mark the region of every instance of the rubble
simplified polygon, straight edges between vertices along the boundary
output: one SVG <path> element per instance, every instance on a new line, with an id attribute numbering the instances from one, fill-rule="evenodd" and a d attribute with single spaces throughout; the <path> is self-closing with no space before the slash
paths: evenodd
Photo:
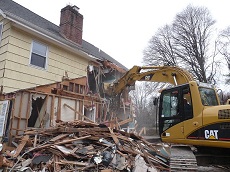
<path id="1" fill-rule="evenodd" d="M 169 171 L 169 158 L 159 147 L 163 148 L 163 146 L 155 145 L 148 142 L 140 136 L 111 128 L 105 125 L 87 121 L 75 120 L 76 121 L 69 122 L 57 121 L 57 126 L 44 129 L 34 128 L 27 130 L 10 145 L 3 144 L 2 147 L 0 159 L 0 166 L 8 171 L 45 172 L 63 171 L 67 172 L 80 171 L 87 171 L 92 172 L 96 171 L 105 172 L 122 171 L 145 172 L 149 171 L 153 172 L 164 171 Z"/>

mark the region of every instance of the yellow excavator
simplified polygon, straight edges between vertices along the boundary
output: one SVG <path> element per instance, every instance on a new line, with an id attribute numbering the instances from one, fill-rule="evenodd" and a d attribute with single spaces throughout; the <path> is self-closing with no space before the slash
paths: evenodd
<path id="1" fill-rule="evenodd" d="M 159 131 L 161 139 L 164 142 L 191 145 L 205 147 L 230 148 L 230 105 L 220 105 L 220 101 L 216 90 L 212 85 L 196 81 L 190 73 L 185 70 L 178 67 L 166 66 L 146 66 L 142 67 L 138 66 L 134 66 L 121 78 L 111 86 L 111 93 L 114 95 L 118 95 L 128 86 L 133 86 L 136 81 L 162 82 L 174 85 L 173 87 L 162 90 L 159 100 L 159 114 L 158 118 L 159 122 Z"/>

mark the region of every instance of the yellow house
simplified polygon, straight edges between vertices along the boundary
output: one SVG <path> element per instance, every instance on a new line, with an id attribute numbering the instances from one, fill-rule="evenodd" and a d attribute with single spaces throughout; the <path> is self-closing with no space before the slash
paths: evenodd
<path id="1" fill-rule="evenodd" d="M 63 77 L 67 77 L 71 79 L 86 76 L 92 72 L 97 75 L 103 66 L 104 73 L 106 73 L 106 69 L 113 71 L 107 75 L 113 80 L 121 75 L 127 69 L 121 64 L 100 49 L 82 39 L 83 23 L 83 15 L 79 14 L 79 9 L 75 6 L 66 6 L 61 11 L 60 25 L 58 26 L 27 9 L 11 0 L 1 0 L 0 3 L 0 78 L 1 94 L 8 93 L 18 90 L 61 81 Z"/>

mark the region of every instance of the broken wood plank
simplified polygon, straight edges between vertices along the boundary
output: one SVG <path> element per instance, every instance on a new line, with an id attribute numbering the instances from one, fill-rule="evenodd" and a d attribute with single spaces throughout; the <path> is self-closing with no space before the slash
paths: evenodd
<path id="1" fill-rule="evenodd" d="M 56 162 L 56 163 L 61 164 L 71 164 L 79 166 L 88 166 L 89 164 L 90 163 L 80 162 L 74 161 L 60 160 L 60 162 Z"/>
<path id="2" fill-rule="evenodd" d="M 59 142 L 55 143 L 55 145 L 59 145 L 68 143 L 79 140 L 85 139 L 91 137 L 91 135 L 87 135 L 87 136 L 80 137 L 78 138 L 70 139 Z"/>
<path id="3" fill-rule="evenodd" d="M 10 154 L 13 156 L 11 157 L 15 157 L 14 158 L 18 156 L 26 144 L 29 139 L 29 136 L 27 135 L 23 137 L 22 140 L 22 141 L 16 149 L 14 154 Z"/>
<path id="4" fill-rule="evenodd" d="M 62 139 L 68 136 L 70 134 L 61 134 L 57 136 L 52 138 L 50 141 L 50 142 L 54 142 L 58 140 Z"/>
<path id="5" fill-rule="evenodd" d="M 122 121 L 119 122 L 119 125 L 123 125 L 128 123 L 134 120 L 132 119 L 134 118 L 130 118 L 126 119 Z"/>

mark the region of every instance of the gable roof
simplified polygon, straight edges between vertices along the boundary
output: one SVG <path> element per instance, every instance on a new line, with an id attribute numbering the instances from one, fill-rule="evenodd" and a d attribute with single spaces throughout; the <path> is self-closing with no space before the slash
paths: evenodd
<path id="1" fill-rule="evenodd" d="M 78 46 L 70 41 L 66 40 L 59 32 L 59 26 L 58 26 L 38 15 L 26 8 L 11 0 L 0 0 L 0 15 L 1 13 L 1 9 L 5 15 L 11 19 L 21 23 L 36 30 L 45 34 L 51 37 L 56 40 L 61 42 L 73 48 L 75 48 L 84 52 L 92 56 L 97 58 L 102 61 L 107 60 L 126 70 L 128 70 L 126 67 L 101 50 L 95 46 L 84 40 L 82 40 L 82 47 Z"/>

